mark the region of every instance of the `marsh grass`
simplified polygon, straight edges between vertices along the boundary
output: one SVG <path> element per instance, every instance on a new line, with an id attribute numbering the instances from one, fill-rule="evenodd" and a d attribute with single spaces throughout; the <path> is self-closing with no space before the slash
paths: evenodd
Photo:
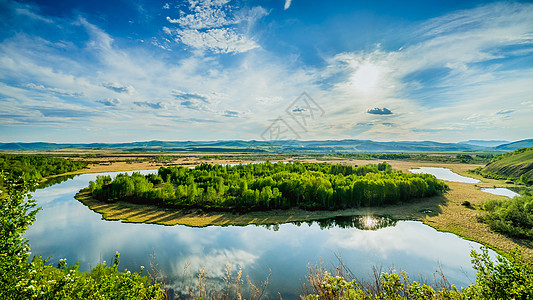
<path id="1" fill-rule="evenodd" d="M 430 284 L 427 280 L 424 282 L 411 281 L 407 273 L 402 270 L 399 275 L 392 271 L 384 272 L 381 267 L 372 267 L 372 274 L 369 281 L 361 281 L 356 279 L 353 272 L 345 266 L 340 258 L 339 263 L 331 272 L 326 269 L 322 263 L 316 266 L 310 266 L 308 271 L 307 282 L 303 285 L 301 298 L 307 300 L 315 300 L 322 299 L 326 300 L 357 299 L 455 299 L 454 297 L 460 298 L 460 293 L 448 280 L 440 268 L 435 272 L 433 280 Z"/>

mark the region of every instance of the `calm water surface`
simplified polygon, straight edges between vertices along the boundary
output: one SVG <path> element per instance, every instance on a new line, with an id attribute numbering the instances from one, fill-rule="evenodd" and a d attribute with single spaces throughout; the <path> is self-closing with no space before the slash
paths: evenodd
<path id="1" fill-rule="evenodd" d="M 104 260 L 111 261 L 115 251 L 121 252 L 120 269 L 139 270 L 140 266 L 149 266 L 151 253 L 155 253 L 158 266 L 168 277 L 167 282 L 178 290 L 185 265 L 193 273 L 205 267 L 208 277 L 218 278 L 223 276 L 226 264 L 231 264 L 233 270 L 240 269 L 253 280 L 263 281 L 271 270 L 269 292 L 274 297 L 279 291 L 285 299 L 297 298 L 309 266 L 323 262 L 328 268 L 338 265 L 337 257 L 341 257 L 343 261 L 359 279 L 369 279 L 374 265 L 384 271 L 403 269 L 409 273 L 411 279 L 417 280 L 427 278 L 430 282 L 439 266 L 448 278 L 456 286 L 465 286 L 475 280 L 475 272 L 471 267 L 469 254 L 471 250 L 479 251 L 479 244 L 464 240 L 452 234 L 439 232 L 419 222 L 409 221 L 389 222 L 378 219 L 380 230 L 361 230 L 350 225 L 356 225 L 363 228 L 376 222 L 371 219 L 342 220 L 273 226 L 239 226 L 195 228 L 184 226 L 165 226 L 149 224 L 129 224 L 116 221 L 106 221 L 72 197 L 100 174 L 84 174 L 73 179 L 33 192 L 34 196 L 43 210 L 38 213 L 36 222 L 26 233 L 34 254 L 40 254 L 44 257 L 53 256 L 51 262 L 55 264 L 63 257 L 70 263 L 81 262 L 81 269 L 85 270 Z M 141 171 L 147 173 L 156 171 Z"/>
<path id="2" fill-rule="evenodd" d="M 421 167 L 416 169 L 410 169 L 409 171 L 413 173 L 417 173 L 430 174 L 436 177 L 441 180 L 456 182 L 471 183 L 477 183 L 481 182 L 480 180 L 460 175 L 453 172 L 450 169 L 437 167 Z M 485 188 L 481 190 L 494 195 L 499 195 L 507 197 L 512 198 L 520 195 L 506 188 Z"/>
<path id="3" fill-rule="evenodd" d="M 485 188 L 481 190 L 484 192 L 486 192 L 491 194 L 504 196 L 509 198 L 513 198 L 517 196 L 521 196 L 519 194 L 510 190 L 506 188 Z"/>
<path id="4" fill-rule="evenodd" d="M 456 182 L 471 183 L 477 183 L 481 182 L 480 180 L 460 175 L 451 171 L 450 169 L 437 167 L 420 167 L 416 169 L 410 169 L 409 171 L 413 173 L 421 174 L 430 174 L 441 180 Z"/>

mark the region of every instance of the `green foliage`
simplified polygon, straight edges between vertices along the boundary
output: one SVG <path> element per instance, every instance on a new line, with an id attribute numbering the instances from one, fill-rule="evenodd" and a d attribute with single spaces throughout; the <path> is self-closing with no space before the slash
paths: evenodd
<path id="1" fill-rule="evenodd" d="M 511 152 L 505 153 L 493 159 L 488 165 L 481 169 L 477 169 L 476 172 L 488 178 L 503 179 L 518 181 L 527 184 L 529 178 L 533 178 L 533 147 L 528 148 L 522 148 Z"/>
<path id="2" fill-rule="evenodd" d="M 349 282 L 342 276 L 333 276 L 327 270 L 323 274 L 319 284 L 311 282 L 315 293 L 304 296 L 304 300 L 342 300 L 385 299 L 405 299 L 414 300 L 437 299 L 463 299 L 460 292 L 453 286 L 447 288 L 443 287 L 436 290 L 431 286 L 414 281 L 410 281 L 407 273 L 402 271 L 400 275 L 393 273 L 382 273 L 376 276 L 375 286 L 370 286 L 365 283 L 359 284 L 355 279 Z M 315 279 L 310 275 L 310 281 Z M 363 285 L 368 287 L 363 289 Z"/>
<path id="3" fill-rule="evenodd" d="M 347 281 L 344 276 L 333 276 L 328 272 L 319 271 L 315 274 L 309 273 L 309 282 L 312 288 L 312 292 L 305 296 L 305 300 L 315 300 L 322 299 L 326 300 L 377 299 L 489 299 L 533 299 L 533 264 L 525 260 L 517 248 L 511 251 L 507 258 L 498 255 L 495 261 L 490 258 L 487 248 L 483 247 L 481 253 L 471 252 L 473 268 L 477 271 L 476 283 L 472 284 L 460 291 L 452 285 L 449 284 L 444 276 L 440 282 L 435 282 L 436 287 L 410 281 L 407 273 L 403 271 L 399 274 L 391 273 L 375 273 L 375 280 L 373 284 L 363 282 L 359 283 L 355 280 Z"/>
<path id="4" fill-rule="evenodd" d="M 65 260 L 61 260 L 57 267 L 51 266 L 39 256 L 34 257 L 30 265 L 32 270 L 27 278 L 17 284 L 25 288 L 21 292 L 21 296 L 26 299 L 130 299 L 163 299 L 163 292 L 158 284 L 151 284 L 147 276 L 142 276 L 143 266 L 139 272 L 133 272 L 126 270 L 122 272 L 118 271 L 119 259 L 119 254 L 115 253 L 115 258 L 111 266 L 107 266 L 105 262 L 99 264 L 91 270 L 87 272 L 80 272 L 78 269 L 78 264 L 68 267 Z"/>
<path id="5" fill-rule="evenodd" d="M 140 272 L 118 271 L 119 256 L 117 252 L 112 266 L 108 267 L 103 262 L 88 272 L 80 272 L 77 265 L 68 268 L 65 260 L 61 260 L 57 268 L 47 264 L 38 256 L 34 257 L 31 263 L 28 262 L 30 248 L 28 242 L 23 238 L 23 234 L 34 221 L 38 209 L 35 201 L 28 192 L 32 186 L 21 179 L 14 180 L 3 175 L 5 185 L 4 192 L 8 195 L 0 200 L 0 299 L 143 299 L 163 299 L 163 294 L 159 284 L 151 284 L 147 276 L 142 276 Z"/>
<path id="6" fill-rule="evenodd" d="M 38 211 L 36 208 L 36 202 L 27 191 L 31 188 L 31 185 L 23 181 L 18 183 L 14 180 L 7 177 L 2 172 L 5 187 L 2 193 L 7 193 L 7 197 L 0 199 L 0 275 L 0 299 L 10 299 L 10 295 L 17 295 L 20 289 L 16 285 L 24 278 L 28 276 L 30 269 L 27 263 L 30 249 L 27 240 L 23 239 L 23 234 L 35 220 L 35 216 Z"/>
<path id="7" fill-rule="evenodd" d="M 487 249 L 483 248 L 480 254 L 473 251 L 471 254 L 473 267 L 477 272 L 475 285 L 471 285 L 464 291 L 464 295 L 470 299 L 533 299 L 533 264 L 525 260 L 518 249 L 516 248 L 510 252 L 507 258 L 500 256 L 496 258 L 497 264 L 491 260 Z"/>
<path id="8" fill-rule="evenodd" d="M 350 207 L 372 206 L 397 203 L 415 198 L 425 197 L 440 194 L 447 188 L 446 184 L 427 174 L 413 174 L 394 171 L 390 165 L 386 163 L 356 167 L 348 165 L 338 165 L 323 163 L 267 163 L 230 166 L 204 164 L 192 169 L 181 167 L 161 167 L 156 175 L 143 175 L 136 173 L 130 175 L 120 174 L 112 182 L 110 177 L 98 177 L 95 182 L 90 182 L 89 189 L 95 198 L 105 201 L 114 201 L 119 200 L 140 203 L 178 207 L 193 207 L 206 209 L 246 211 L 251 210 L 283 209 L 297 207 L 305 209 L 340 209 Z"/>
<path id="9" fill-rule="evenodd" d="M 36 155 L 18 155 L 0 154 L 0 169 L 6 172 L 10 172 L 5 176 L 12 179 L 37 180 L 49 176 L 72 172 L 86 167 L 87 163 L 79 161 L 73 161 L 61 158 Z M 0 178 L 0 187 L 4 185 L 2 180 Z"/>
<path id="10" fill-rule="evenodd" d="M 487 213 L 483 216 L 483 221 L 489 225 L 491 229 L 516 238 L 533 239 L 533 196 L 529 195 L 521 195 L 508 200 L 488 200 L 483 206 Z"/>
<path id="11" fill-rule="evenodd" d="M 476 163 L 488 163 L 496 156 L 493 154 L 474 154 L 476 155 L 459 154 L 455 156 L 445 154 L 435 155 L 418 154 L 398 153 L 332 153 L 330 154 L 306 154 L 306 156 L 314 157 L 337 157 L 353 159 L 363 159 L 368 160 L 372 159 L 395 160 L 410 160 L 421 161 L 444 162 L 453 162 L 473 164 Z"/>
<path id="12" fill-rule="evenodd" d="M 457 158 L 460 162 L 464 163 L 468 163 L 472 161 L 473 161 L 473 157 L 469 155 L 459 154 L 457 155 L 456 156 L 456 160 Z"/>

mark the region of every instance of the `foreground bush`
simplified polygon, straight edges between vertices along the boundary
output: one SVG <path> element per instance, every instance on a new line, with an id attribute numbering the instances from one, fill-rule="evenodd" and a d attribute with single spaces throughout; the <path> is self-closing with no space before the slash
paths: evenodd
<path id="1" fill-rule="evenodd" d="M 529 195 L 524 195 L 507 200 L 490 200 L 484 204 L 484 208 L 487 212 L 483 218 L 483 221 L 487 223 L 490 227 L 493 230 L 512 237 L 533 240 L 533 196 Z"/>
<path id="2" fill-rule="evenodd" d="M 142 276 L 140 272 L 118 271 L 119 256 L 118 252 L 112 265 L 108 266 L 104 263 L 98 265 L 88 272 L 80 272 L 77 265 L 68 268 L 63 259 L 57 267 L 53 267 L 37 256 L 29 263 L 30 248 L 27 241 L 23 238 L 23 234 L 34 221 L 37 211 L 36 202 L 28 193 L 30 185 L 21 180 L 16 184 L 14 180 L 4 177 L 5 189 L 1 195 L 8 194 L 0 200 L 0 299 L 103 299 L 163 299 L 163 293 L 159 284 L 151 284 L 147 276 Z"/>
<path id="3" fill-rule="evenodd" d="M 117 270 L 119 254 L 117 252 L 112 266 L 107 266 L 105 262 L 98 265 L 88 272 L 80 272 L 77 265 L 70 267 L 67 266 L 65 260 L 61 260 L 57 267 L 46 264 L 46 260 L 41 259 L 41 257 L 35 257 L 30 264 L 30 269 L 29 276 L 18 283 L 20 296 L 25 299 L 129 299 L 162 299 L 162 292 L 159 285 L 152 285 L 147 277 L 141 275 L 142 267 L 140 272 L 131 272 L 127 270 L 121 272 Z"/>
<path id="4" fill-rule="evenodd" d="M 307 300 L 316 300 L 387 299 L 411 299 L 415 300 L 430 299 L 533 299 L 533 264 L 525 260 L 518 249 L 511 251 L 506 259 L 499 255 L 494 263 L 489 256 L 487 248 L 482 248 L 482 253 L 471 252 L 473 268 L 477 271 L 476 282 L 461 290 L 450 284 L 442 274 L 441 278 L 435 281 L 434 287 L 414 281 L 410 281 L 407 273 L 402 271 L 400 275 L 393 273 L 380 273 L 375 270 L 373 283 L 359 282 L 355 280 L 349 281 L 348 276 L 342 272 L 343 266 L 337 269 L 337 277 L 330 273 L 319 268 L 310 270 L 308 277 L 309 283 L 306 287 L 307 293 L 303 298 Z"/>

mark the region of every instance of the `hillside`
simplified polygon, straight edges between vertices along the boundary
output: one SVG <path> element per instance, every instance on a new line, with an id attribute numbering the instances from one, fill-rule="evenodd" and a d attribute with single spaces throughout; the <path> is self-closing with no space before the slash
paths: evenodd
<path id="1" fill-rule="evenodd" d="M 496 175 L 509 178 L 518 178 L 522 175 L 528 176 L 526 177 L 533 180 L 533 147 L 528 148 L 523 148 L 515 150 L 515 151 L 503 154 L 500 158 L 490 163 L 480 171 L 484 174 Z"/>

